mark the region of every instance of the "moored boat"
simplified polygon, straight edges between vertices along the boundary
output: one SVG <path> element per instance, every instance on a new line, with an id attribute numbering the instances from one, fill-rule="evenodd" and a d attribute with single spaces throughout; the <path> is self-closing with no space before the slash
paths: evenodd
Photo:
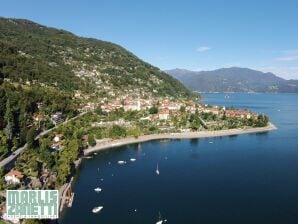
<path id="1" fill-rule="evenodd" d="M 94 213 L 99 213 L 103 208 L 103 206 L 99 206 L 92 209 L 93 214 Z"/>
<path id="2" fill-rule="evenodd" d="M 160 173 L 159 168 L 157 163 L 156 174 L 159 175 Z"/>
<path id="3" fill-rule="evenodd" d="M 101 192 L 102 190 L 102 189 L 98 187 L 93 190 L 96 192 Z"/>

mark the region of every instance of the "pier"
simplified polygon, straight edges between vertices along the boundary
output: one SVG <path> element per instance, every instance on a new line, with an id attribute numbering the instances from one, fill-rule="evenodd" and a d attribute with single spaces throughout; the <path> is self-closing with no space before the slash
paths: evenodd
<path id="1" fill-rule="evenodd" d="M 72 177 L 70 182 L 65 184 L 60 188 L 59 193 L 59 210 L 60 214 L 62 212 L 65 205 L 68 207 L 71 207 L 74 199 L 74 192 L 72 192 L 72 189 L 71 184 L 73 180 L 73 178 Z"/>

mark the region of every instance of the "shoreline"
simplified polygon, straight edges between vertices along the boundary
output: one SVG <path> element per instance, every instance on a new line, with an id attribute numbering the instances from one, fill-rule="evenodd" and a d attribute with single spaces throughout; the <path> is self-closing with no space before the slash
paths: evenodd
<path id="1" fill-rule="evenodd" d="M 206 138 L 219 137 L 235 135 L 255 133 L 268 132 L 268 131 L 277 130 L 276 126 L 270 122 L 266 127 L 250 128 L 238 129 L 240 128 L 234 129 L 230 129 L 214 131 L 187 132 L 181 133 L 164 133 L 158 134 L 144 135 L 137 137 L 128 137 L 120 139 L 111 140 L 104 142 L 98 143 L 93 147 L 84 150 L 84 154 L 85 156 L 91 153 L 121 146 L 132 144 L 145 142 L 154 140 L 171 139 L 185 139 Z"/>
<path id="2" fill-rule="evenodd" d="M 276 126 L 270 122 L 266 127 L 253 128 L 239 129 L 232 129 L 213 131 L 188 132 L 180 133 L 166 133 L 146 135 L 140 136 L 136 138 L 134 137 L 128 137 L 120 139 L 110 140 L 105 141 L 98 143 L 93 147 L 84 150 L 84 157 L 94 152 L 111 149 L 117 147 L 126 145 L 146 142 L 154 140 L 173 139 L 191 139 L 208 138 L 229 136 L 245 134 L 249 134 L 266 132 L 270 131 L 277 130 Z M 63 185 L 59 190 L 59 215 L 64 211 L 67 204 L 64 196 L 66 188 L 71 188 L 73 177 L 72 177 L 71 181 Z M 82 156 L 76 163 L 76 169 L 82 161 Z M 72 196 L 72 201 L 74 200 Z"/>

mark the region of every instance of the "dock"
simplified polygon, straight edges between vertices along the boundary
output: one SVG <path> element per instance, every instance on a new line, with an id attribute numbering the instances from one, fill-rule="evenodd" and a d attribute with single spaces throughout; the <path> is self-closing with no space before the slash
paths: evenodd
<path id="1" fill-rule="evenodd" d="M 72 177 L 70 181 L 70 182 L 65 184 L 60 188 L 59 193 L 59 212 L 61 213 L 66 205 L 68 207 L 72 207 L 72 205 L 74 198 L 74 192 L 72 192 L 72 188 L 71 186 L 73 179 Z"/>

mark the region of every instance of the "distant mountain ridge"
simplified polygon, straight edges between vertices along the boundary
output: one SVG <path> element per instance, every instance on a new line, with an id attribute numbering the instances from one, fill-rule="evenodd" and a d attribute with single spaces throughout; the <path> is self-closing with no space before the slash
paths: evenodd
<path id="1" fill-rule="evenodd" d="M 259 71 L 247 68 L 232 67 L 230 68 L 223 68 L 211 71 L 192 71 L 184 69 L 180 69 L 166 70 L 165 72 L 182 82 L 186 86 L 195 91 L 204 92 L 274 92 L 291 93 L 298 92 L 298 80 L 286 80 L 270 72 L 266 73 Z"/>

